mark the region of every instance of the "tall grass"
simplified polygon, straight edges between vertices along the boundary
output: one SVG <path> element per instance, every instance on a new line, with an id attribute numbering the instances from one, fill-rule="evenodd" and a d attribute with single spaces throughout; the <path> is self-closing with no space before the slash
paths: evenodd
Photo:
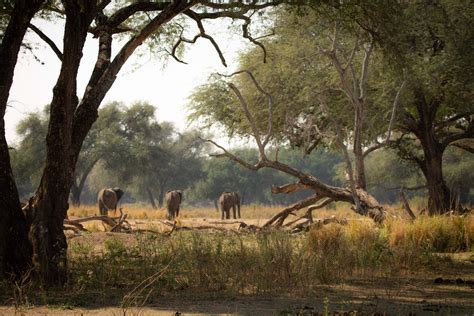
<path id="1" fill-rule="evenodd" d="M 382 227 L 375 226 L 372 222 L 355 220 L 344 226 L 331 224 L 318 229 L 311 229 L 308 233 L 295 235 L 285 231 L 261 231 L 256 233 L 240 234 L 229 231 L 178 231 L 169 236 L 148 233 L 135 235 L 102 233 L 72 239 L 69 244 L 69 283 L 59 291 L 49 291 L 46 296 L 36 289 L 30 291 L 29 298 L 34 304 L 53 304 L 57 303 L 73 305 L 110 304 L 122 304 L 122 298 L 127 297 L 126 302 L 153 302 L 165 296 L 204 296 L 276 294 L 307 295 L 317 290 L 319 285 L 339 283 L 354 277 L 384 277 L 428 272 L 454 263 L 437 253 L 443 252 L 472 250 L 474 238 L 474 217 L 459 218 L 439 217 L 421 217 L 412 223 L 395 219 L 390 220 Z M 138 291 L 144 280 L 148 282 L 144 291 Z M 131 293 L 138 293 L 139 299 L 130 299 Z"/>

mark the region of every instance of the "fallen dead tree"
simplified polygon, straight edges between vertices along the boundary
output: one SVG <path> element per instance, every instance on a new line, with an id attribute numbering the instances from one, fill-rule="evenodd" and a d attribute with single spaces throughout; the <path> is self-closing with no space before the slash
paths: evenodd
<path id="1" fill-rule="evenodd" d="M 310 190 L 314 191 L 314 195 L 287 207 L 271 218 L 268 222 L 264 224 L 264 227 L 281 227 L 289 215 L 292 214 L 296 216 L 296 212 L 305 208 L 310 207 L 302 217 L 312 221 L 312 211 L 325 206 L 334 201 L 341 201 L 349 203 L 353 205 L 352 209 L 357 213 L 371 218 L 377 223 L 382 223 L 385 218 L 385 210 L 383 206 L 379 204 L 377 200 L 367 192 L 356 185 L 352 176 L 352 169 L 350 160 L 348 159 L 347 148 L 343 148 L 345 153 L 347 166 L 350 172 L 349 187 L 338 187 L 329 185 L 324 183 L 314 176 L 296 169 L 287 164 L 283 163 L 278 160 L 278 150 L 274 159 L 270 159 L 266 152 L 266 148 L 273 137 L 273 97 L 261 87 L 251 72 L 245 70 L 237 72 L 225 77 L 230 77 L 240 74 L 247 74 L 250 78 L 257 90 L 263 94 L 268 100 L 268 126 L 265 132 L 261 131 L 257 125 L 255 118 L 251 113 L 245 99 L 237 87 L 231 82 L 226 83 L 234 93 L 239 101 L 242 111 L 246 118 L 251 130 L 250 134 L 255 140 L 258 150 L 258 161 L 254 163 L 249 162 L 238 157 L 211 139 L 202 139 L 203 141 L 211 144 L 221 150 L 221 152 L 210 155 L 219 158 L 224 157 L 234 161 L 248 169 L 256 171 L 263 168 L 271 168 L 285 173 L 294 177 L 300 181 L 280 186 L 272 186 L 272 193 L 291 193 L 303 190 Z M 343 142 L 339 137 L 340 142 L 343 146 Z"/>
<path id="2" fill-rule="evenodd" d="M 99 215 L 80 218 L 74 219 L 64 219 L 64 229 L 74 231 L 75 233 L 86 232 L 88 231 L 83 225 L 82 223 L 93 221 L 100 221 L 104 224 L 110 227 L 110 232 L 121 232 L 128 233 L 132 232 L 132 228 L 131 224 L 127 220 L 127 214 L 123 213 L 122 209 L 119 209 L 121 215 L 117 217 L 110 217 L 106 215 Z"/>

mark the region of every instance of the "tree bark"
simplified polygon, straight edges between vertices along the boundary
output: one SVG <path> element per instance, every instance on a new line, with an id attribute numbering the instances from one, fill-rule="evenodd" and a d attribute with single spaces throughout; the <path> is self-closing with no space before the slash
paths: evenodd
<path id="1" fill-rule="evenodd" d="M 363 116 L 364 115 L 363 108 L 363 104 L 358 104 L 360 105 L 355 106 L 355 115 L 354 138 L 353 151 L 355 158 L 355 181 L 356 187 L 362 189 L 366 190 L 366 178 L 365 174 L 364 153 L 362 145 Z"/>
<path id="2" fill-rule="evenodd" d="M 452 197 L 450 190 L 444 181 L 442 167 L 442 158 L 443 152 L 429 146 L 424 145 L 423 148 L 425 154 L 425 158 L 423 161 L 423 167 L 421 168 L 425 177 L 428 189 L 428 210 L 430 215 L 442 214 L 456 208 L 454 199 Z"/>
<path id="3" fill-rule="evenodd" d="M 15 4 L 7 27 L 3 35 L 0 50 L 0 165 L 0 275 L 6 275 L 12 273 L 18 278 L 31 266 L 31 246 L 28 239 L 28 227 L 26 219 L 21 210 L 17 187 L 12 172 L 7 142 L 5 136 L 5 125 L 4 118 L 10 90 L 13 80 L 14 69 L 16 65 L 19 51 L 25 34 L 31 20 L 42 4 L 44 0 L 27 1 L 23 0 L 17 0 Z"/>
<path id="4" fill-rule="evenodd" d="M 77 207 L 81 205 L 81 194 L 88 176 L 94 167 L 95 165 L 99 160 L 100 159 L 94 159 L 86 168 L 83 172 L 79 181 L 78 185 L 76 181 L 73 181 L 73 184 L 71 190 L 71 202 L 73 205 Z"/>
<path id="5" fill-rule="evenodd" d="M 416 87 L 414 91 L 416 106 L 419 118 L 416 125 L 416 129 L 413 132 L 421 142 L 423 153 L 423 159 L 417 161 L 425 177 L 428 189 L 428 210 L 430 215 L 442 214 L 447 212 L 454 208 L 455 204 L 451 197 L 451 193 L 443 178 L 442 161 L 443 154 L 446 147 L 440 142 L 436 138 L 434 125 L 437 111 L 443 99 L 435 97 L 428 103 L 421 87 Z"/>
<path id="6" fill-rule="evenodd" d="M 77 74 L 88 29 L 94 16 L 96 1 L 90 0 L 79 3 L 73 0 L 65 1 L 66 19 L 63 46 L 63 62 L 57 82 L 53 90 L 53 97 L 50 108 L 50 119 L 46 141 L 47 149 L 45 168 L 38 188 L 32 200 L 31 225 L 29 235 L 33 248 L 33 263 L 40 278 L 45 286 L 64 284 L 67 279 L 67 244 L 63 229 L 63 222 L 67 215 L 69 193 L 72 186 L 76 159 L 70 159 L 73 154 L 71 148 L 73 115 L 78 103 L 77 93 Z"/>
<path id="7" fill-rule="evenodd" d="M 164 190 L 164 186 L 160 186 L 159 188 L 158 195 L 158 204 L 160 208 L 163 207 L 164 203 L 164 197 L 165 193 Z"/>
<path id="8" fill-rule="evenodd" d="M 70 200 L 73 206 L 78 207 L 81 205 L 80 197 L 81 195 L 81 191 L 75 181 L 74 181 L 72 186 L 71 189 L 70 196 Z"/>
<path id="9" fill-rule="evenodd" d="M 153 209 L 157 209 L 152 191 L 148 188 L 147 187 L 147 191 L 149 199 Z"/>

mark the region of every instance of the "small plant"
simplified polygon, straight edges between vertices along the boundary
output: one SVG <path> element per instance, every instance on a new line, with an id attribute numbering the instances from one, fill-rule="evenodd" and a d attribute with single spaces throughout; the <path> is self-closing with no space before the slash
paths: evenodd
<path id="1" fill-rule="evenodd" d="M 113 259 L 119 258 L 127 253 L 127 250 L 125 246 L 121 240 L 115 237 L 111 237 L 113 238 L 106 239 L 104 244 L 105 248 L 105 254 L 108 258 Z"/>

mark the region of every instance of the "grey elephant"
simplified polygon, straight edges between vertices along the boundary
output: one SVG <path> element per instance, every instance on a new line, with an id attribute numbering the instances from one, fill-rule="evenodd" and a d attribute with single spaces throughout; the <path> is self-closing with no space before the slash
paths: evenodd
<path id="1" fill-rule="evenodd" d="M 230 219 L 230 210 L 232 207 L 233 213 L 233 217 L 234 219 L 239 218 L 241 217 L 240 210 L 240 197 L 238 193 L 236 192 L 229 192 L 225 191 L 227 192 L 223 192 L 219 198 L 219 204 L 221 211 L 221 219 L 224 219 L 224 214 L 226 219 Z M 236 215 L 236 211 L 237 209 L 237 213 Z"/>
<path id="2" fill-rule="evenodd" d="M 182 191 L 178 190 L 170 190 L 166 192 L 165 197 L 165 201 L 167 209 L 167 216 L 169 220 L 173 219 L 179 215 L 180 205 L 182 201 L 183 197 L 183 195 Z"/>
<path id="3" fill-rule="evenodd" d="M 112 188 L 105 188 L 99 191 L 98 197 L 98 201 L 99 211 L 101 215 L 108 215 L 108 211 L 113 209 L 114 213 L 116 213 L 117 205 L 124 193 L 120 188 L 116 187 Z"/>

